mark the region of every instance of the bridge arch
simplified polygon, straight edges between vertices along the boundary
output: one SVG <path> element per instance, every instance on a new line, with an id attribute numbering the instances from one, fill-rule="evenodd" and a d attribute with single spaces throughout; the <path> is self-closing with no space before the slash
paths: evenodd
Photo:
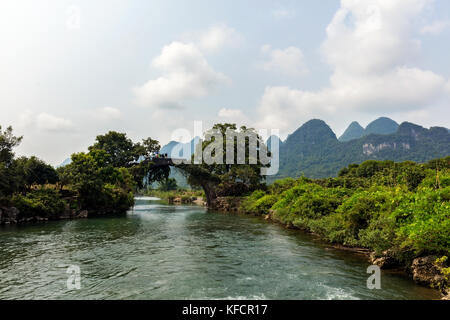
<path id="1" fill-rule="evenodd" d="M 145 161 L 151 163 L 150 170 L 158 168 L 167 167 L 172 167 L 177 168 L 181 170 L 186 174 L 190 175 L 190 179 L 194 179 L 196 184 L 202 187 L 205 194 L 207 205 L 210 207 L 216 199 L 217 195 L 215 187 L 218 181 L 211 177 L 209 173 L 203 169 L 196 165 L 183 163 L 182 159 L 178 159 L 162 157 L 154 157 Z"/>

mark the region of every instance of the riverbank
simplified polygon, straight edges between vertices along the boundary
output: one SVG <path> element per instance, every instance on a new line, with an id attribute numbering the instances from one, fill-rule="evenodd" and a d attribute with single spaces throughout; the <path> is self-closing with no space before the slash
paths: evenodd
<path id="1" fill-rule="evenodd" d="M 182 204 L 192 204 L 202 206 L 206 206 L 207 204 L 205 200 L 204 191 L 175 190 L 169 191 L 153 190 L 149 190 L 140 195 L 147 196 L 156 197 L 161 199 L 165 201 L 169 204 L 179 205 Z"/>
<path id="2" fill-rule="evenodd" d="M 399 261 L 395 253 L 391 250 L 386 250 L 381 253 L 362 247 L 350 246 L 338 243 L 334 243 L 329 241 L 321 235 L 306 228 L 302 228 L 291 223 L 286 223 L 277 218 L 274 210 L 269 210 L 269 212 L 250 213 L 245 210 L 245 201 L 249 202 L 249 197 L 219 197 L 213 203 L 210 209 L 226 213 L 244 214 L 258 216 L 270 222 L 282 225 L 286 228 L 310 234 L 327 243 L 336 249 L 354 253 L 355 254 L 364 255 L 371 264 L 379 266 L 382 270 L 399 271 L 409 276 L 416 284 L 434 289 L 440 292 L 442 300 L 450 300 L 450 291 L 448 285 L 448 278 L 449 272 L 447 266 L 447 258 L 436 255 L 431 255 L 417 256 L 407 262 L 407 260 Z"/>
<path id="3" fill-rule="evenodd" d="M 83 205 L 77 194 L 69 190 L 59 190 L 49 187 L 45 188 L 32 190 L 24 195 L 18 194 L 0 204 L 0 225 L 21 224 L 72 219 L 85 219 L 91 217 L 110 215 L 124 214 L 130 207 L 134 205 L 134 200 L 127 195 L 127 201 L 125 202 L 120 199 L 115 198 L 109 203 L 95 206 L 95 208 Z"/>
<path id="4" fill-rule="evenodd" d="M 114 215 L 120 214 L 126 212 L 102 212 L 91 210 L 79 210 L 67 208 L 59 214 L 50 216 L 52 217 L 36 215 L 31 216 L 28 214 L 23 213 L 15 207 L 0 207 L 0 225 L 9 225 L 42 222 L 54 221 L 63 220 L 86 219 L 90 217 L 96 217 L 103 216 L 107 214 Z"/>

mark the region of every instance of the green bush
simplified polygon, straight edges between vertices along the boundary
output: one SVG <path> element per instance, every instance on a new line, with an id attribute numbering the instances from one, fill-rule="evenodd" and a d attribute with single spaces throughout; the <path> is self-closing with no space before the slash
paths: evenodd
<path id="1" fill-rule="evenodd" d="M 353 246 L 368 248 L 381 255 L 387 249 L 399 261 L 409 261 L 415 256 L 427 253 L 448 255 L 450 248 L 450 174 L 448 158 L 422 165 L 411 162 L 395 163 L 391 161 L 368 161 L 360 165 L 352 165 L 342 170 L 338 178 L 311 180 L 303 178 L 297 180 L 291 179 L 283 179 L 270 186 L 267 193 L 263 191 L 256 191 L 244 200 L 242 207 L 244 212 L 261 213 L 273 211 L 272 219 L 291 227 L 295 227 L 314 232 L 330 242 Z"/>
<path id="2" fill-rule="evenodd" d="M 402 202 L 392 214 L 393 217 L 397 222 L 399 229 L 398 234 L 404 238 L 402 245 L 412 247 L 417 253 L 426 252 L 449 252 L 450 246 L 450 203 L 449 205 L 450 186 L 443 189 L 436 190 L 429 188 L 422 188 L 406 201 Z"/>
<path id="3" fill-rule="evenodd" d="M 369 161 L 360 165 L 352 165 L 341 171 L 340 177 L 316 180 L 301 179 L 297 180 L 289 179 L 282 180 L 270 187 L 267 194 L 263 191 L 256 191 L 244 201 L 243 207 L 249 212 L 264 212 L 273 211 L 273 219 L 283 224 L 314 232 L 330 242 L 368 248 L 379 254 L 389 249 L 399 261 L 406 261 L 419 254 L 429 253 L 448 254 L 450 247 L 450 171 L 444 166 L 447 162 L 437 160 L 424 166 L 410 162 L 396 163 L 389 161 Z"/>
<path id="4" fill-rule="evenodd" d="M 273 194 L 280 194 L 285 191 L 293 187 L 297 184 L 297 180 L 296 180 L 292 178 L 286 178 L 284 179 L 275 181 L 269 188 L 269 192 Z"/>
<path id="5" fill-rule="evenodd" d="M 263 214 L 267 214 L 272 207 L 277 201 L 277 196 L 275 195 L 265 195 L 256 201 L 254 205 L 254 212 L 256 213 Z"/>
<path id="6" fill-rule="evenodd" d="M 266 192 L 265 192 L 261 190 L 256 190 L 249 196 L 245 198 L 241 204 L 240 210 L 244 213 L 251 214 L 262 214 L 262 212 L 259 212 L 256 206 L 256 202 L 260 199 L 266 196 Z"/>
<path id="7" fill-rule="evenodd" d="M 280 198 L 273 206 L 274 214 L 274 218 L 280 222 L 287 223 L 300 228 L 307 228 L 311 220 L 319 219 L 334 212 L 350 192 L 347 188 L 325 188 L 313 183 L 302 183 L 289 190 L 285 191 L 279 198 Z"/>
<path id="8" fill-rule="evenodd" d="M 32 217 L 37 216 L 51 218 L 55 218 L 65 210 L 66 202 L 60 198 L 60 196 L 58 192 L 52 189 L 41 189 L 37 190 L 34 190 L 24 195 L 20 194 L 17 194 L 13 196 L 11 201 L 13 205 L 18 209 L 23 217 Z"/>

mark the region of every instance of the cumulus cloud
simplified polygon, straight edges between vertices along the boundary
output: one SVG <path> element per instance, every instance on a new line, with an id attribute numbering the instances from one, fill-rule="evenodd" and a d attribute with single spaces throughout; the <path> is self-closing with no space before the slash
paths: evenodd
<path id="1" fill-rule="evenodd" d="M 236 47 L 240 45 L 244 42 L 244 37 L 234 29 L 224 24 L 213 26 L 206 31 L 193 36 L 197 40 L 193 41 L 198 44 L 198 46 L 201 50 L 209 53 L 217 51 L 225 47 Z"/>
<path id="2" fill-rule="evenodd" d="M 266 127 L 272 124 L 281 129 L 291 130 L 298 126 L 298 117 L 322 116 L 328 119 L 341 112 L 349 113 L 362 110 L 375 112 L 395 110 L 404 112 L 418 110 L 442 97 L 446 83 L 444 77 L 429 71 L 410 66 L 420 48 L 420 41 L 414 38 L 413 20 L 419 15 L 430 2 L 429 0 L 405 0 L 391 1 L 377 0 L 365 1 L 341 0 L 341 6 L 326 29 L 327 36 L 321 47 L 321 53 L 332 69 L 329 86 L 316 91 L 309 91 L 286 87 L 267 87 L 262 97 L 259 108 L 261 119 L 259 126 Z"/>
<path id="3" fill-rule="evenodd" d="M 230 81 L 224 74 L 217 72 L 210 66 L 200 50 L 192 43 L 173 42 L 163 48 L 161 54 L 152 61 L 153 68 L 160 71 L 162 75 L 156 79 L 150 80 L 140 87 L 135 87 L 133 91 L 139 104 L 143 106 L 165 108 L 178 108 L 182 106 L 182 102 L 187 99 L 197 98 L 205 96 L 215 89 L 219 84 L 227 83 Z"/>
<path id="4" fill-rule="evenodd" d="M 35 119 L 35 121 L 37 128 L 41 130 L 48 131 L 56 132 L 72 130 L 74 126 L 71 120 L 65 119 L 64 118 L 55 116 L 51 114 L 45 113 L 39 113 Z"/>
<path id="5" fill-rule="evenodd" d="M 37 114 L 30 110 L 26 110 L 20 114 L 19 119 L 19 127 L 23 129 L 30 128 L 36 128 L 41 131 L 46 132 L 59 132 L 70 131 L 74 129 L 74 125 L 72 121 L 67 119 L 50 114 L 45 112 Z"/>
<path id="6" fill-rule="evenodd" d="M 269 45 L 265 45 L 261 48 L 261 52 L 269 57 L 269 59 L 261 64 L 262 69 L 266 71 L 272 71 L 280 73 L 285 75 L 292 76 L 298 76 L 305 75 L 308 71 L 304 60 L 304 56 L 302 51 L 298 48 L 293 46 L 283 49 L 274 49 Z"/>
<path id="7" fill-rule="evenodd" d="M 223 108 L 219 110 L 218 116 L 224 120 L 224 121 L 236 123 L 246 123 L 248 119 L 247 118 L 245 114 L 239 109 L 233 109 Z"/>
<path id="8" fill-rule="evenodd" d="M 450 20 L 443 20 L 439 21 L 436 21 L 430 24 L 423 27 L 422 28 L 420 31 L 421 34 L 427 34 L 436 35 L 441 33 L 445 30 L 449 28 L 450 28 Z"/>

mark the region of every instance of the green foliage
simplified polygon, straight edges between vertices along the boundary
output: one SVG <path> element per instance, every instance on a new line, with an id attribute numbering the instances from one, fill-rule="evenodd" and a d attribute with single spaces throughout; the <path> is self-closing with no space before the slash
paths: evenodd
<path id="1" fill-rule="evenodd" d="M 267 194 L 261 190 L 255 190 L 249 197 L 245 199 L 241 205 L 241 211 L 250 214 L 255 214 L 259 215 L 264 214 L 268 214 L 273 205 L 277 202 L 278 198 L 276 195 Z"/>
<path id="2" fill-rule="evenodd" d="M 393 211 L 392 215 L 398 223 L 399 227 L 398 234 L 404 238 L 402 245 L 413 248 L 417 252 L 445 252 L 449 250 L 450 246 L 450 187 L 436 190 L 428 188 L 423 188 L 400 203 L 400 205 Z"/>
<path id="3" fill-rule="evenodd" d="M 88 148 L 91 153 L 98 151 L 103 151 L 104 159 L 103 165 L 117 168 L 122 167 L 128 167 L 134 179 L 136 186 L 140 189 L 154 181 L 159 181 L 167 178 L 169 174 L 169 168 L 165 167 L 154 169 L 151 162 L 152 154 L 160 150 L 160 146 L 158 141 L 150 138 L 143 139 L 141 143 L 135 143 L 123 133 L 111 131 L 103 135 L 96 136 L 96 143 Z"/>
<path id="4" fill-rule="evenodd" d="M 2 163 L 7 166 L 10 164 L 14 157 L 13 149 L 21 143 L 22 137 L 17 137 L 13 135 L 13 130 L 11 126 L 10 126 L 4 131 L 2 131 L 2 127 L 0 125 L 0 163 Z"/>
<path id="5" fill-rule="evenodd" d="M 13 131 L 12 127 L 8 127 L 4 132 L 0 125 L 0 196 L 2 197 L 11 195 L 14 192 L 21 186 L 21 182 L 16 173 L 16 169 L 14 163 L 14 156 L 13 149 L 21 143 L 22 137 L 17 137 L 13 135 Z"/>
<path id="6" fill-rule="evenodd" d="M 308 228 L 310 221 L 315 220 L 333 213 L 346 197 L 348 191 L 343 188 L 333 188 L 327 189 L 316 184 L 307 182 L 304 182 L 282 193 L 279 199 L 271 209 L 275 210 L 274 217 L 278 221 L 285 223 L 301 228 Z"/>
<path id="7" fill-rule="evenodd" d="M 51 166 L 33 156 L 29 158 L 23 157 L 16 160 L 17 176 L 21 178 L 24 185 L 30 187 L 33 185 L 55 184 L 59 181 L 59 177 L 57 171 Z"/>
<path id="8" fill-rule="evenodd" d="M 17 194 L 13 196 L 11 201 L 12 205 L 19 209 L 22 216 L 27 217 L 35 217 L 35 216 L 51 218 L 56 218 L 58 214 L 62 213 L 65 210 L 66 202 L 62 200 L 58 192 L 52 189 L 39 189 L 37 190 L 33 190 L 24 195 L 20 194 Z"/>
<path id="9" fill-rule="evenodd" d="M 250 129 L 243 126 L 238 130 L 235 124 L 226 124 L 215 124 L 211 129 L 206 132 L 204 141 L 196 146 L 197 150 L 192 157 L 193 163 L 197 163 L 196 154 L 203 154 L 203 158 L 201 164 L 192 164 L 179 166 L 186 174 L 188 183 L 192 186 L 198 186 L 204 189 L 209 203 L 217 196 L 240 196 L 248 194 L 259 188 L 264 188 L 263 181 L 266 177 L 261 174 L 261 169 L 266 166 L 261 163 L 261 155 L 267 150 L 265 145 L 261 138 L 254 129 Z M 255 158 L 253 152 L 259 150 L 259 157 Z M 242 149 L 245 152 L 237 152 Z"/>
<path id="10" fill-rule="evenodd" d="M 110 156 L 105 150 L 97 149 L 93 149 L 88 153 L 80 153 L 72 155 L 72 162 L 62 171 L 69 186 L 79 194 L 79 204 L 81 208 L 92 209 L 103 212 L 123 212 L 134 204 L 133 198 L 134 180 L 128 169 L 124 168 L 117 168 L 112 166 L 110 160 Z"/>
<path id="11" fill-rule="evenodd" d="M 352 165 L 342 170 L 340 176 L 336 178 L 313 180 L 302 178 L 298 180 L 284 179 L 276 182 L 265 191 L 255 191 L 242 202 L 242 212 L 261 214 L 271 212 L 272 219 L 291 227 L 295 227 L 314 232 L 330 242 L 353 246 L 369 248 L 379 254 L 389 249 L 398 260 L 406 260 L 421 254 L 448 254 L 450 250 L 450 172 L 447 158 L 435 160 L 422 165 L 411 162 L 395 163 L 391 161 L 370 161 L 357 165 Z"/>
<path id="12" fill-rule="evenodd" d="M 294 179 L 289 177 L 284 179 L 275 181 L 274 183 L 269 186 L 269 189 L 270 193 L 275 194 L 280 194 L 285 191 L 291 188 L 297 184 L 297 180 Z"/>
<path id="13" fill-rule="evenodd" d="M 109 155 L 106 162 L 114 167 L 122 167 L 127 165 L 131 162 L 137 159 L 136 147 L 135 146 L 131 139 L 127 138 L 126 133 L 120 133 L 113 131 L 111 131 L 104 135 L 100 135 L 96 137 L 96 142 L 93 146 L 89 147 L 89 151 L 96 150 L 94 149 L 103 150 Z"/>

